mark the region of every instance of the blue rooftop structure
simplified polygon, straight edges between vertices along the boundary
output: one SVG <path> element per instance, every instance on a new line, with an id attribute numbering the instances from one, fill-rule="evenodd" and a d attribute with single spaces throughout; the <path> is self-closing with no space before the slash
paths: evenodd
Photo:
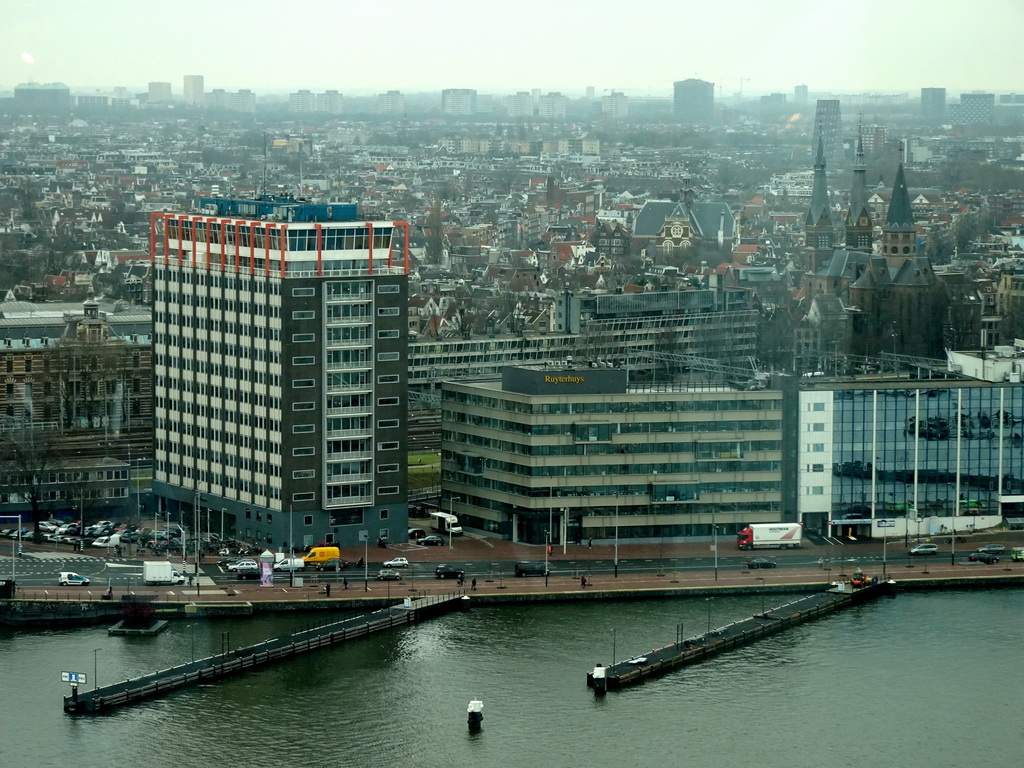
<path id="1" fill-rule="evenodd" d="M 213 216 L 296 222 L 343 222 L 356 221 L 358 214 L 357 206 L 353 204 L 323 203 L 312 203 L 290 196 L 263 195 L 254 199 L 234 199 L 205 197 L 199 198 L 200 211 Z"/>

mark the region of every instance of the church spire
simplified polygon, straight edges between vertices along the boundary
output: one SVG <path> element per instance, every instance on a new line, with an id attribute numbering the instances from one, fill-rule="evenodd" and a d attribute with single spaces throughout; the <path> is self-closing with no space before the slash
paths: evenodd
<path id="1" fill-rule="evenodd" d="M 908 188 L 905 179 L 903 164 L 901 160 L 898 167 L 882 236 L 882 251 L 888 263 L 894 266 L 898 266 L 909 257 L 916 255 L 916 231 Z"/>
<path id="2" fill-rule="evenodd" d="M 807 247 L 811 250 L 811 271 L 816 271 L 835 245 L 835 228 L 829 203 L 826 172 L 826 165 L 823 140 L 819 137 L 814 169 L 813 182 L 810 205 L 805 220 L 805 238 Z"/>
<path id="3" fill-rule="evenodd" d="M 850 203 L 845 225 L 845 235 L 846 247 L 852 250 L 871 251 L 873 223 L 871 218 L 866 181 L 866 168 L 861 137 L 858 135 L 857 148 L 850 194 Z"/>

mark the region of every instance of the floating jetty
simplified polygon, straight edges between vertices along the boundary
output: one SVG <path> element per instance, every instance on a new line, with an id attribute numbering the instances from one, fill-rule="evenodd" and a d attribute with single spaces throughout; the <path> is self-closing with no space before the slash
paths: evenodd
<path id="1" fill-rule="evenodd" d="M 885 595 L 895 595 L 895 581 L 883 581 L 855 587 L 848 583 L 842 583 L 824 592 L 801 598 L 782 606 L 711 631 L 705 634 L 673 643 L 607 666 L 599 665 L 587 675 L 587 684 L 598 694 L 636 684 L 679 668 L 700 662 L 712 656 L 781 632 L 789 628 L 854 605 Z"/>
<path id="2" fill-rule="evenodd" d="M 186 687 L 259 668 L 268 664 L 396 627 L 413 623 L 458 610 L 469 610 L 470 598 L 458 594 L 405 600 L 402 604 L 386 608 L 361 616 L 329 624 L 202 659 L 115 684 L 80 693 L 75 685 L 70 696 L 64 697 L 63 706 L 66 713 L 96 714 L 158 696 Z"/>

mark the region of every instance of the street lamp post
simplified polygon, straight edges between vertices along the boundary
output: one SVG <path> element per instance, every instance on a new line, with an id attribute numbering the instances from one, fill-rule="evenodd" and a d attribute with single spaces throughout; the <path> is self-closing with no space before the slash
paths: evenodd
<path id="1" fill-rule="evenodd" d="M 717 537 L 717 525 L 715 521 L 715 511 L 712 507 L 712 524 L 713 542 L 712 547 L 714 554 L 714 578 L 716 582 L 718 579 L 718 560 Z"/>
<path id="2" fill-rule="evenodd" d="M 761 582 L 761 589 L 759 590 L 761 594 L 761 615 L 763 616 L 765 612 L 765 597 L 764 593 L 765 581 L 765 576 L 757 576 L 756 579 Z"/>
<path id="3" fill-rule="evenodd" d="M 452 495 L 449 499 L 449 514 L 454 517 L 454 503 L 456 498 L 463 500 L 461 496 Z M 453 525 L 450 519 L 447 523 L 449 535 L 449 548 L 453 549 Z"/>
<path id="4" fill-rule="evenodd" d="M 615 536 L 614 559 L 614 574 L 616 579 L 618 575 L 619 555 L 618 547 L 619 549 L 619 538 L 618 515 L 618 508 L 616 504 L 615 509 Z"/>
<path id="5" fill-rule="evenodd" d="M 17 561 L 16 549 L 17 545 L 21 543 L 21 519 L 20 515 L 0 515 L 0 520 L 5 519 L 15 520 L 17 522 L 18 532 L 18 536 L 12 539 L 12 552 L 11 559 L 12 571 L 11 580 L 13 584 L 16 580 L 16 559 Z"/>
<path id="6" fill-rule="evenodd" d="M 544 569 L 545 575 L 548 571 L 549 558 L 550 540 L 550 530 L 545 532 L 545 550 Z"/>
<path id="7" fill-rule="evenodd" d="M 711 632 L 711 620 L 712 604 L 713 598 L 709 597 L 706 598 L 707 608 L 707 630 L 706 637 L 709 637 Z"/>

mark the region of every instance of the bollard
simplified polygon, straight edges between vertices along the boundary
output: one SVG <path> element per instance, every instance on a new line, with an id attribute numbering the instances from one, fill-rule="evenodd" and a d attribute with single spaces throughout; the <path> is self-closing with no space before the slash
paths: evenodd
<path id="1" fill-rule="evenodd" d="M 483 716 L 482 711 L 483 703 L 479 700 L 471 700 L 467 708 L 468 722 L 468 729 L 472 732 L 476 732 L 481 730 Z"/>

